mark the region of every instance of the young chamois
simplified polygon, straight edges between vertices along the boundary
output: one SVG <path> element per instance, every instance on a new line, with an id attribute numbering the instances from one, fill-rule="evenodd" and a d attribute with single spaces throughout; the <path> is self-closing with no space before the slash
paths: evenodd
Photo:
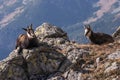
<path id="1" fill-rule="evenodd" d="M 107 34 L 103 33 L 98 33 L 100 32 L 97 33 L 93 32 L 90 27 L 90 25 L 86 25 L 84 26 L 85 30 L 85 31 L 84 35 L 94 44 L 96 44 L 100 45 L 106 43 L 110 43 L 114 42 L 114 41 L 113 37 Z"/>
<path id="2" fill-rule="evenodd" d="M 32 27 L 32 24 L 26 28 L 21 28 L 26 31 L 26 34 L 20 34 L 16 41 L 16 44 L 15 49 L 19 48 L 18 49 L 18 53 L 19 53 L 23 50 L 21 49 L 26 49 L 34 47 L 37 47 L 38 45 L 37 38 Z"/>

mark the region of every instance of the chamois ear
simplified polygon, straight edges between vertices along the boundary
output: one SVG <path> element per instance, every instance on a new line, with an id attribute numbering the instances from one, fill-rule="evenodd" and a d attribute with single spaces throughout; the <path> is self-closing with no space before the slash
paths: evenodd
<path id="1" fill-rule="evenodd" d="M 85 26 L 87 25 L 82 25 L 84 26 L 84 29 L 88 28 Z"/>
<path id="2" fill-rule="evenodd" d="M 32 29 L 32 23 L 29 27 L 29 29 Z"/>
<path id="3" fill-rule="evenodd" d="M 86 28 L 85 25 L 83 25 L 84 29 Z"/>
<path id="4" fill-rule="evenodd" d="M 25 28 L 21 28 L 26 31 L 28 30 Z"/>
<path id="5" fill-rule="evenodd" d="M 91 29 L 90 25 L 88 23 L 88 28 Z"/>

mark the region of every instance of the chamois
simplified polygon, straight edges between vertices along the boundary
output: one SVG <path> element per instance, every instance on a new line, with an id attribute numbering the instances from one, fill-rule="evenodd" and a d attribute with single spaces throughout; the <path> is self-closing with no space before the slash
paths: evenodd
<path id="1" fill-rule="evenodd" d="M 26 31 L 26 34 L 20 34 L 16 41 L 16 44 L 15 49 L 19 48 L 17 49 L 19 49 L 18 52 L 19 53 L 23 50 L 21 49 L 26 49 L 34 47 L 37 47 L 38 45 L 37 38 L 32 27 L 32 24 L 26 28 L 21 28 Z"/>
<path id="2" fill-rule="evenodd" d="M 93 32 L 91 28 L 90 29 L 90 25 L 86 25 L 84 26 L 85 30 L 85 31 L 84 35 L 94 44 L 96 44 L 100 45 L 106 43 L 110 43 L 114 42 L 114 41 L 113 37 L 107 34 L 103 33 L 96 32 L 98 33 Z"/>

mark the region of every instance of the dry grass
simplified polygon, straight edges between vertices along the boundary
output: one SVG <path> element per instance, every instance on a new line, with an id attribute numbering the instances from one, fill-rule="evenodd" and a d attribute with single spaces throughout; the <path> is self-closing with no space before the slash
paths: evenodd
<path id="1" fill-rule="evenodd" d="M 90 51 L 93 56 L 94 54 L 94 58 L 95 56 L 96 58 L 103 55 L 105 56 L 114 52 L 118 50 L 120 50 L 120 43 L 111 43 L 109 44 L 100 45 L 88 44 L 76 44 L 75 46 L 78 48 L 85 49 Z"/>
<path id="2" fill-rule="evenodd" d="M 76 44 L 74 45 L 78 48 L 85 49 L 90 51 L 90 56 L 84 59 L 86 62 L 83 67 L 83 68 L 90 64 L 92 62 L 93 62 L 92 66 L 93 64 L 95 67 L 94 66 L 93 71 L 91 68 L 91 73 L 89 73 L 83 74 L 84 79 L 87 80 L 87 78 L 92 76 L 92 80 L 108 80 L 112 79 L 108 77 L 114 77 L 118 75 L 120 75 L 120 71 L 112 71 L 108 74 L 104 73 L 105 68 L 104 67 L 104 63 L 106 62 L 110 62 L 111 63 L 115 61 L 120 63 L 120 59 L 115 60 L 111 61 L 113 60 L 109 60 L 105 57 L 108 57 L 106 56 L 118 50 L 120 50 L 120 43 L 111 43 L 109 44 L 100 45 L 86 44 Z M 98 57 L 102 58 L 102 62 L 101 60 L 100 65 L 99 67 L 96 67 L 96 60 L 95 62 L 96 58 L 98 58 Z"/>

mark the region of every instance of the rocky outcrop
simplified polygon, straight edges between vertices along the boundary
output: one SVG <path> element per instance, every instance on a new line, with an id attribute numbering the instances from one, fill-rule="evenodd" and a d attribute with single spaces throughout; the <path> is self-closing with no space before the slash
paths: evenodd
<path id="1" fill-rule="evenodd" d="M 108 59 L 112 60 L 119 59 L 120 59 L 120 51 L 117 51 L 113 53 L 109 55 L 108 54 Z"/>
<path id="2" fill-rule="evenodd" d="M 103 53 L 94 52 L 92 51 L 96 48 L 98 48 L 98 51 L 101 47 L 100 46 L 92 45 L 81 45 L 77 43 L 73 42 L 70 41 L 68 37 L 66 32 L 65 32 L 61 29 L 57 27 L 47 23 L 43 23 L 41 26 L 37 27 L 35 33 L 37 36 L 39 43 L 39 47 L 34 48 L 30 49 L 23 49 L 22 53 L 20 54 L 18 54 L 16 50 L 13 50 L 5 60 L 0 61 L 0 80 L 103 80 L 107 79 L 106 80 L 118 79 L 120 75 L 118 71 L 117 75 L 115 72 L 112 77 L 109 78 L 111 70 L 117 72 L 116 70 L 119 70 L 120 64 L 119 66 L 119 61 L 118 59 L 119 57 L 116 58 L 118 61 L 115 61 L 114 57 L 117 53 L 119 56 L 119 53 L 117 52 L 116 51 L 110 54 L 104 54 L 103 56 Z M 108 49 L 112 48 L 114 48 L 110 45 L 107 46 Z M 107 73 L 107 76 L 103 76 L 104 74 L 106 75 Z M 101 77 L 102 75 L 103 77 L 103 79 L 101 79 Z M 97 54 L 102 54 L 98 56 L 97 55 Z M 109 60 L 114 60 L 110 62 Z M 113 46 L 116 44 L 112 44 Z M 119 49 L 120 45 L 118 48 Z"/>
<path id="3" fill-rule="evenodd" d="M 1 73 L 0 74 L 0 79 L 3 80 L 30 80 L 43 79 L 43 80 L 48 78 L 49 77 L 50 79 L 50 75 L 55 73 L 58 72 L 62 73 L 68 70 L 74 66 L 83 56 L 87 56 L 88 54 L 88 52 L 82 49 L 79 49 L 75 47 L 75 46 L 71 44 L 66 33 L 61 29 L 55 26 L 53 26 L 47 23 L 43 23 L 41 26 L 36 29 L 36 32 L 35 32 L 39 41 L 39 47 L 31 49 L 24 49 L 21 54 L 16 53 L 16 51 L 15 50 L 11 52 L 9 56 L 5 59 L 0 62 L 0 69 Z M 74 53 L 76 54 L 73 54 Z"/>

